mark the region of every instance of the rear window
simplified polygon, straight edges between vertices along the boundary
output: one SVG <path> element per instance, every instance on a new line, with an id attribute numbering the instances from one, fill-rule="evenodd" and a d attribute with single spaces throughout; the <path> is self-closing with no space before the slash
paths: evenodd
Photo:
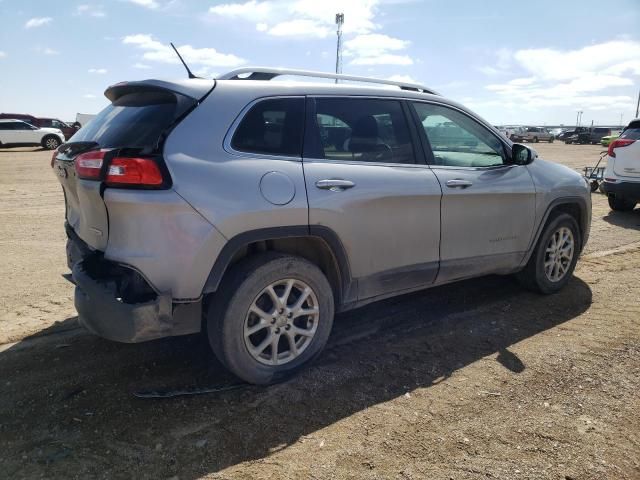
<path id="1" fill-rule="evenodd" d="M 123 95 L 99 113 L 92 121 L 82 128 L 72 137 L 71 142 L 96 142 L 102 147 L 145 147 L 154 146 L 158 141 L 161 134 L 174 123 L 176 119 L 196 102 L 174 93 L 167 92 L 149 91 Z"/>
<path id="2" fill-rule="evenodd" d="M 620 138 L 623 138 L 635 140 L 640 140 L 640 122 L 633 122 L 621 133 Z"/>

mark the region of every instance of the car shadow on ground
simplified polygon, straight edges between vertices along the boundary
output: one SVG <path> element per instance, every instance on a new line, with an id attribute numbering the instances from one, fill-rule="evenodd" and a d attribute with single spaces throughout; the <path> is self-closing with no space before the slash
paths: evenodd
<path id="1" fill-rule="evenodd" d="M 526 363 L 509 350 L 510 346 L 577 317 L 591 305 L 592 295 L 589 285 L 574 277 L 561 293 L 547 297 L 523 291 L 510 277 L 494 276 L 450 285 L 382 301 L 338 316 L 328 347 L 315 363 L 298 376 L 282 384 L 266 387 L 246 386 L 237 390 L 207 395 L 160 400 L 135 399 L 132 391 L 225 385 L 236 382 L 210 354 L 202 336 L 195 335 L 132 345 L 113 343 L 73 329 L 75 318 L 56 325 L 68 331 L 25 340 L 0 353 L 0 372 L 4 393 L 0 398 L 0 449 L 6 457 L 4 469 L 6 475 L 68 477 L 71 472 L 83 472 L 88 476 L 128 476 L 133 471 L 194 479 L 242 462 L 261 459 L 355 413 L 414 391 L 439 383 L 459 369 L 490 355 L 513 376 L 527 369 Z"/>
<path id="2" fill-rule="evenodd" d="M 629 212 L 611 211 L 606 215 L 603 218 L 604 221 L 613 225 L 620 227 L 629 229 L 640 230 L 640 208 L 635 208 L 633 211 Z"/>

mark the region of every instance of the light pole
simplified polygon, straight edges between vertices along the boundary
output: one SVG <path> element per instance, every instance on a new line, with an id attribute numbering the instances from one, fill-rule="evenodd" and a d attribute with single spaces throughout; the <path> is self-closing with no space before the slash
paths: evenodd
<path id="1" fill-rule="evenodd" d="M 639 89 L 638 95 L 638 99 L 637 103 L 636 110 L 635 118 L 638 118 L 640 115 L 640 91 Z"/>
<path id="2" fill-rule="evenodd" d="M 337 74 L 342 73 L 342 26 L 344 22 L 344 13 L 337 13 L 335 18 L 335 22 L 337 26 L 337 38 L 336 61 L 336 65 L 335 69 Z M 335 81 L 336 85 L 338 83 L 338 79 L 336 77 Z"/>
<path id="3" fill-rule="evenodd" d="M 576 124 L 576 126 L 580 126 L 580 122 L 583 111 L 579 111 L 581 110 L 577 111 Z"/>

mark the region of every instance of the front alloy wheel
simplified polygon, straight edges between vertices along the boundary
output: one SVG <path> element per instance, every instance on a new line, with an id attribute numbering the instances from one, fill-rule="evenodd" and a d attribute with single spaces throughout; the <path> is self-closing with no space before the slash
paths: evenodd
<path id="1" fill-rule="evenodd" d="M 45 141 L 45 148 L 49 150 L 54 150 L 58 148 L 60 144 L 60 142 L 57 138 L 53 137 L 48 137 Z"/>
<path id="2" fill-rule="evenodd" d="M 565 227 L 561 227 L 552 234 L 546 246 L 544 266 L 547 279 L 552 282 L 557 282 L 563 279 L 572 263 L 575 250 L 575 243 L 573 234 L 569 228 Z"/>

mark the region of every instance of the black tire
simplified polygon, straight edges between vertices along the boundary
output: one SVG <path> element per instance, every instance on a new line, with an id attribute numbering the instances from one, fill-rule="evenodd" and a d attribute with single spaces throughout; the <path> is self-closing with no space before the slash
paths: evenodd
<path id="1" fill-rule="evenodd" d="M 533 138 L 533 143 L 538 143 L 538 141 L 539 141 L 537 136 Z"/>
<path id="2" fill-rule="evenodd" d="M 555 139 L 554 137 L 550 137 L 548 141 L 549 143 L 553 143 Z"/>
<path id="3" fill-rule="evenodd" d="M 590 183 L 590 189 L 592 193 L 594 193 L 598 190 L 599 186 L 599 182 L 596 180 L 592 180 Z"/>
<path id="4" fill-rule="evenodd" d="M 570 140 L 565 140 L 565 144 L 569 144 L 568 145 L 572 143 L 572 141 Z"/>
<path id="5" fill-rule="evenodd" d="M 53 150 L 57 149 L 60 145 L 61 143 L 58 137 L 54 135 L 46 135 L 42 140 L 42 147 L 49 150 Z"/>
<path id="6" fill-rule="evenodd" d="M 615 211 L 628 212 L 633 210 L 636 206 L 636 202 L 624 198 L 619 196 L 609 196 L 608 201 L 610 208 Z"/>
<path id="7" fill-rule="evenodd" d="M 332 328 L 334 313 L 334 301 L 333 292 L 327 279 L 318 267 L 305 259 L 299 257 L 273 252 L 269 252 L 250 257 L 233 266 L 226 275 L 219 290 L 215 293 L 208 309 L 206 318 L 208 340 L 213 351 L 217 357 L 230 371 L 243 380 L 251 384 L 265 385 L 282 381 L 299 371 L 317 356 L 325 346 Z M 299 280 L 309 286 L 317 298 L 319 314 L 315 333 L 304 350 L 296 357 L 288 362 L 280 365 L 267 365 L 254 358 L 249 351 L 244 338 L 245 319 L 252 304 L 265 288 L 273 283 L 288 278 Z"/>
<path id="8" fill-rule="evenodd" d="M 524 269 L 516 274 L 518 281 L 526 288 L 533 291 L 544 294 L 550 294 L 555 293 L 562 289 L 568 282 L 572 275 L 580 253 L 582 240 L 580 231 L 577 222 L 571 215 L 564 213 L 559 213 L 549 218 L 532 254 L 527 264 Z M 554 282 L 549 279 L 544 271 L 544 267 L 546 248 L 553 234 L 563 227 L 569 228 L 573 234 L 574 242 L 574 247 L 573 256 L 566 272 L 560 280 Z"/>

